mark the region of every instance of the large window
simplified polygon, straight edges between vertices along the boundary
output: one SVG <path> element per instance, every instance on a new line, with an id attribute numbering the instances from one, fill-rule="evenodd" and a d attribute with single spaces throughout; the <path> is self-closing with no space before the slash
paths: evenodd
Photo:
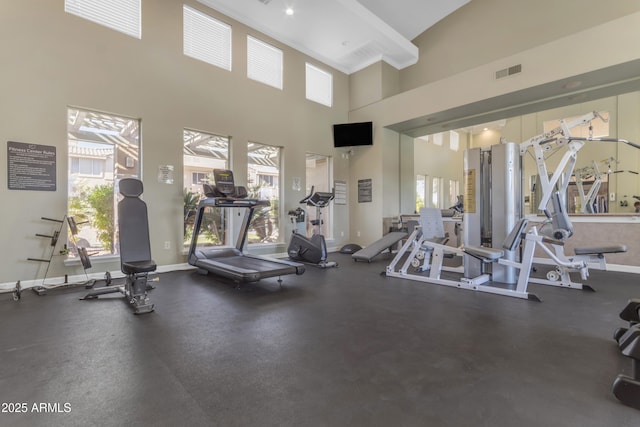
<path id="1" fill-rule="evenodd" d="M 325 71 L 306 62 L 306 99 L 331 107 L 332 105 L 332 95 L 333 91 L 332 78 L 332 74 Z"/>
<path id="2" fill-rule="evenodd" d="M 232 31 L 230 26 L 205 14 L 187 6 L 183 6 L 183 54 L 230 71 L 232 64 L 232 44 L 231 39 Z"/>
<path id="3" fill-rule="evenodd" d="M 282 241 L 279 226 L 280 176 L 280 148 L 249 142 L 248 147 L 248 184 L 247 188 L 249 197 L 270 201 L 270 206 L 257 209 L 252 223 L 249 230 L 248 243 L 269 243 Z"/>
<path id="4" fill-rule="evenodd" d="M 203 194 L 203 184 L 213 182 L 212 169 L 227 169 L 229 158 L 229 138 L 223 136 L 185 129 L 183 133 L 183 161 L 184 231 L 184 245 L 188 246 L 191 240 L 197 205 Z M 224 208 L 208 208 L 203 219 L 199 243 L 214 245 L 223 245 L 228 244 L 226 231 L 228 226 Z"/>
<path id="5" fill-rule="evenodd" d="M 327 192 L 332 192 L 332 179 L 331 158 L 327 156 L 307 153 L 306 156 L 306 182 L 307 190 L 306 194 L 309 194 L 312 185 L 316 191 Z M 333 238 L 332 216 L 333 210 L 333 202 L 327 207 L 322 209 L 322 222 L 321 233 L 327 238 Z M 307 211 L 307 235 L 312 235 L 314 231 L 310 221 L 317 219 L 317 215 L 316 208 L 312 206 L 303 206 Z"/>
<path id="6" fill-rule="evenodd" d="M 419 213 L 422 208 L 426 207 L 426 201 L 428 200 L 427 193 L 427 186 L 428 176 L 419 174 L 416 177 L 416 203 L 415 212 Z"/>
<path id="7" fill-rule="evenodd" d="M 115 1 L 95 0 L 65 0 L 65 12 L 70 13 L 137 38 L 141 39 L 141 0 L 119 0 Z"/>
<path id="8" fill-rule="evenodd" d="M 439 177 L 432 177 L 432 185 L 431 200 L 432 202 L 431 207 L 436 208 L 443 208 L 444 206 L 443 199 L 442 194 L 443 196 L 443 178 Z"/>
<path id="9" fill-rule="evenodd" d="M 79 232 L 76 240 L 78 246 L 86 248 L 89 255 L 110 255 L 118 252 L 118 238 L 116 230 L 116 217 L 117 185 L 119 180 L 126 177 L 138 177 L 140 168 L 139 156 L 140 124 L 139 120 L 75 108 L 68 108 L 68 212 L 79 225 Z M 70 240 L 70 257 L 77 256 L 76 249 Z"/>
<path id="10" fill-rule="evenodd" d="M 247 74 L 248 78 L 252 79 L 279 89 L 283 89 L 283 51 L 253 37 L 247 35 Z"/>
<path id="11" fill-rule="evenodd" d="M 449 206 L 447 207 L 452 207 L 458 203 L 462 203 L 462 196 L 460 193 L 460 188 L 459 181 L 457 180 L 449 180 Z"/>
<path id="12" fill-rule="evenodd" d="M 449 134 L 450 149 L 453 151 L 458 151 L 459 149 L 459 133 L 454 131 L 450 131 Z"/>

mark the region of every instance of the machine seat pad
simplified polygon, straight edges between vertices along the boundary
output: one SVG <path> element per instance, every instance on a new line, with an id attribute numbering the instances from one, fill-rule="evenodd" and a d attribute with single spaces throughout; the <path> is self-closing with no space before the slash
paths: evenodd
<path id="1" fill-rule="evenodd" d="M 463 248 L 464 252 L 474 257 L 485 260 L 488 262 L 491 262 L 499 259 L 503 257 L 504 253 L 501 249 L 491 248 L 479 246 L 468 246 Z"/>
<path id="2" fill-rule="evenodd" d="M 152 260 L 144 260 L 142 261 L 123 262 L 121 268 L 122 272 L 126 274 L 130 274 L 148 272 L 155 271 L 157 267 L 155 262 Z"/>
<path id="3" fill-rule="evenodd" d="M 584 248 L 575 248 L 574 251 L 576 255 L 589 255 L 593 254 L 616 253 L 620 253 L 627 252 L 627 245 L 614 245 L 612 246 L 607 246 Z"/>

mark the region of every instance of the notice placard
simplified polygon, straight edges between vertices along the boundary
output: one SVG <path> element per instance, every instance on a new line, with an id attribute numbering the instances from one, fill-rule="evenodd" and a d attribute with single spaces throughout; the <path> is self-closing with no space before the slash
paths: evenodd
<path id="1" fill-rule="evenodd" d="M 174 180 L 174 165 L 159 165 L 158 170 L 158 182 L 166 184 L 173 184 Z"/>
<path id="2" fill-rule="evenodd" d="M 15 190 L 56 191 L 56 147 L 43 145 L 23 143 L 19 142 L 7 141 L 8 183 L 8 189 Z"/>
<path id="3" fill-rule="evenodd" d="M 347 185 L 346 181 L 338 180 L 334 180 L 334 205 L 347 205 Z"/>
<path id="4" fill-rule="evenodd" d="M 358 203 L 372 202 L 372 179 L 362 179 L 358 181 Z"/>

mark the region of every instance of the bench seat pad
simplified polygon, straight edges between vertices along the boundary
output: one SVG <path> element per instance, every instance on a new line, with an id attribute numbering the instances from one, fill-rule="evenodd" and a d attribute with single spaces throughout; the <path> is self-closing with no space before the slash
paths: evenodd
<path id="1" fill-rule="evenodd" d="M 607 246 L 584 248 L 575 248 L 574 251 L 576 255 L 588 255 L 593 254 L 614 253 L 618 253 L 627 252 L 627 248 L 626 245 L 613 245 L 611 246 Z"/>
<path id="2" fill-rule="evenodd" d="M 502 250 L 498 249 L 479 246 L 468 246 L 464 248 L 464 252 L 472 256 L 479 258 L 485 259 L 489 261 L 494 261 L 501 258 L 504 255 Z"/>

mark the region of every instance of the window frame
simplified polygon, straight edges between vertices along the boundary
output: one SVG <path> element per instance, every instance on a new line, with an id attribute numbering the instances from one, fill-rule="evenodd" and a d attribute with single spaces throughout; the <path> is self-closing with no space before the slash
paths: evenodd
<path id="1" fill-rule="evenodd" d="M 121 0 L 115 1 L 93 0 L 65 0 L 64 7 L 65 12 L 82 18 L 127 35 L 138 39 L 142 39 L 141 16 L 141 0 Z"/>
<path id="2" fill-rule="evenodd" d="M 251 35 L 247 35 L 247 78 L 283 91 L 284 71 L 284 51 Z M 278 59 L 277 63 L 273 59 Z"/>
<path id="3" fill-rule="evenodd" d="M 228 71 L 232 71 L 232 26 L 211 16 L 189 6 L 183 4 L 183 53 L 184 55 Z"/>
<path id="4" fill-rule="evenodd" d="M 305 171 L 306 190 L 305 194 L 309 194 L 310 189 L 313 185 L 315 191 L 326 192 L 330 192 L 334 190 L 333 177 L 333 156 L 307 152 L 305 155 L 306 170 Z M 320 229 L 326 240 L 330 240 L 334 238 L 334 209 L 335 201 L 322 210 L 322 216 L 323 224 Z M 324 162 L 326 166 L 324 173 L 327 181 L 320 182 L 310 175 L 310 164 L 315 168 L 318 157 Z M 304 207 L 308 210 L 306 214 L 307 228 L 307 236 L 313 235 L 313 226 L 309 223 L 316 218 L 316 209 L 308 206 Z"/>
<path id="5" fill-rule="evenodd" d="M 77 259 L 75 248 L 77 239 L 87 240 L 84 243 L 97 258 L 104 257 L 119 256 L 117 229 L 117 202 L 120 197 L 118 190 L 119 181 L 124 178 L 141 178 L 141 162 L 142 151 L 141 136 L 141 119 L 129 117 L 120 114 L 106 113 L 82 107 L 68 106 L 67 111 L 67 177 L 68 183 L 67 206 L 67 214 L 75 219 L 78 225 L 78 235 L 68 236 L 67 243 L 69 248 L 68 259 Z M 81 159 L 99 160 L 103 155 L 105 160 L 101 175 L 89 175 L 73 169 L 74 158 Z M 104 198 L 109 192 L 103 187 L 111 187 L 111 206 Z M 111 214 L 111 222 L 104 222 Z"/>
<path id="6" fill-rule="evenodd" d="M 332 108 L 333 100 L 333 75 L 330 73 L 310 63 L 306 62 L 305 65 L 305 84 L 306 94 L 305 92 L 306 99 Z M 327 79 L 324 96 L 320 95 L 321 90 L 318 86 L 320 85 L 320 81 L 323 77 Z"/>
<path id="7" fill-rule="evenodd" d="M 195 217 L 197 200 L 205 196 L 200 182 L 194 183 L 194 173 L 212 177 L 213 169 L 217 168 L 228 169 L 231 161 L 231 137 L 209 132 L 185 128 L 183 128 L 183 193 L 184 197 L 183 248 L 188 248 L 191 242 L 193 227 L 192 221 Z M 205 214 L 204 221 L 212 221 L 215 228 L 209 229 L 214 233 L 209 236 L 211 240 L 207 243 L 206 239 L 199 240 L 199 244 L 208 245 L 225 246 L 230 244 L 233 218 L 220 208 L 207 208 Z M 214 157 L 213 153 L 221 153 Z M 224 151 L 219 145 L 224 145 Z M 211 220 L 215 217 L 217 221 Z"/>
<path id="8" fill-rule="evenodd" d="M 282 184 L 283 176 L 283 147 L 271 145 L 253 141 L 247 141 L 247 190 L 249 193 L 249 197 L 264 199 L 263 194 L 251 194 L 255 192 L 266 193 L 262 190 L 259 178 L 260 175 L 273 175 L 274 179 L 277 183 L 277 187 L 267 187 L 275 189 L 271 193 L 275 193 L 276 197 L 269 199 L 270 202 L 268 219 L 270 220 L 271 231 L 268 231 L 268 226 L 265 230 L 265 235 L 261 236 L 254 227 L 255 219 L 261 216 L 261 212 L 257 209 L 249 229 L 249 234 L 247 237 L 247 245 L 253 245 L 276 244 L 283 243 L 286 237 L 283 233 L 284 229 L 284 222 L 282 216 L 283 210 L 280 205 L 283 199 L 283 188 Z M 251 159 L 252 153 L 258 150 L 253 149 L 252 145 L 263 147 L 269 150 L 277 151 L 277 159 L 276 166 L 268 165 L 270 158 L 265 158 L 260 162 Z M 273 167 L 277 168 L 277 182 L 275 179 L 275 175 L 259 171 L 260 166 L 269 168 Z M 260 237 L 260 241 L 252 241 L 250 236 L 253 232 Z M 273 234 L 277 234 L 277 238 L 273 238 Z M 263 216 L 267 212 L 262 212 Z M 255 158 L 261 158 L 256 155 Z"/>

